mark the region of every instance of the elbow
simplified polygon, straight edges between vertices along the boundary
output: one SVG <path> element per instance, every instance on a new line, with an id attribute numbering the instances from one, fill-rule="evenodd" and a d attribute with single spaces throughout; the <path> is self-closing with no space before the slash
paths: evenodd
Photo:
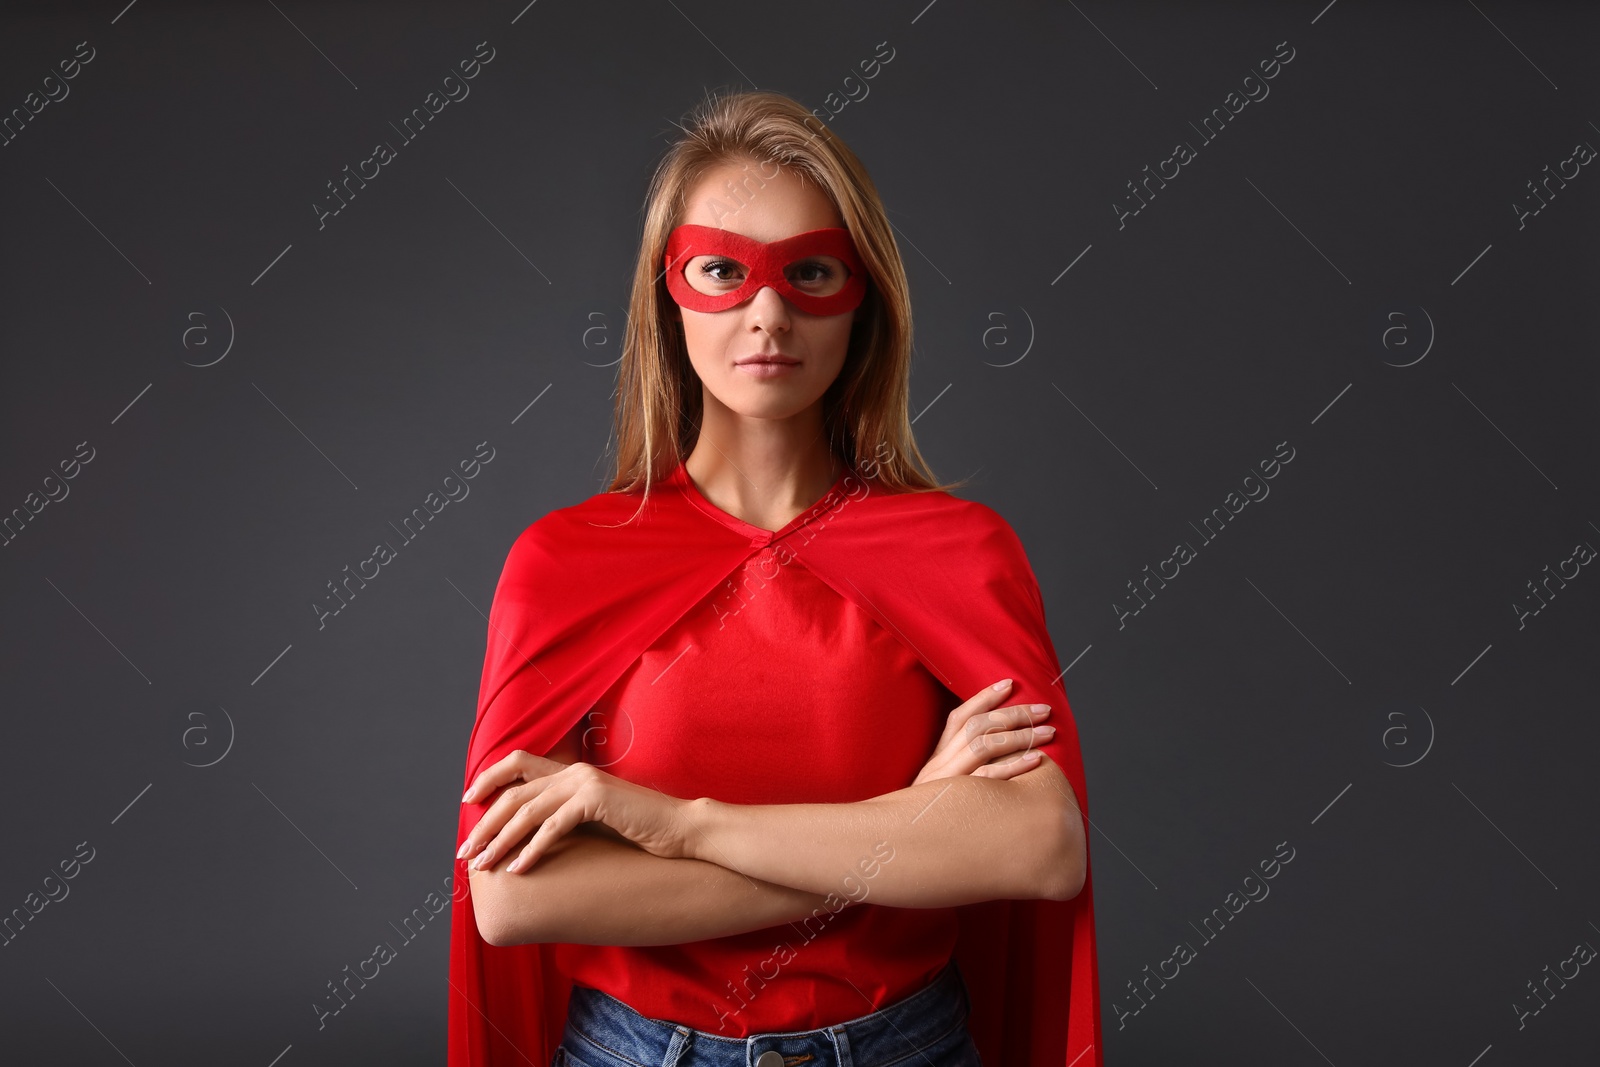
<path id="1" fill-rule="evenodd" d="M 485 921 L 480 913 L 477 923 L 478 930 L 485 943 L 497 947 L 507 947 L 518 942 L 502 936 L 498 927 Z"/>
<path id="2" fill-rule="evenodd" d="M 491 871 L 471 871 L 469 883 L 473 901 L 473 912 L 479 934 L 488 945 L 504 947 L 528 943 L 536 940 L 525 919 L 507 898 L 505 880 L 517 875 Z"/>
<path id="3" fill-rule="evenodd" d="M 1083 889 L 1087 879 L 1087 822 L 1077 801 L 1076 792 L 1052 760 L 1017 778 L 1016 783 L 1025 783 L 1034 789 L 1029 809 L 1033 816 L 1028 824 L 1032 832 L 1026 839 L 1026 853 L 1034 857 L 1030 870 L 1026 871 L 1028 895 L 1035 898 L 1065 901 L 1076 897 Z"/>
<path id="4" fill-rule="evenodd" d="M 1051 842 L 1054 847 L 1039 849 L 1044 869 L 1036 874 L 1037 897 L 1064 902 L 1075 897 L 1083 890 L 1087 876 L 1087 854 L 1084 821 L 1077 808 L 1073 806 L 1055 814 L 1044 836 L 1037 840 Z"/>
<path id="5" fill-rule="evenodd" d="M 502 911 L 487 872 L 472 871 L 468 877 L 473 906 L 473 914 L 479 934 L 488 945 L 503 947 L 514 942 L 510 940 L 502 918 Z"/>
<path id="6" fill-rule="evenodd" d="M 1083 853 L 1079 851 L 1057 862 L 1047 874 L 1044 887 L 1039 896 L 1045 899 L 1064 901 L 1072 899 L 1082 891 L 1086 880 L 1086 865 L 1083 860 Z"/>
<path id="7" fill-rule="evenodd" d="M 478 921 L 478 930 L 484 941 L 491 946 L 500 947 L 509 947 L 524 942 L 506 932 L 502 927 L 491 923 L 487 923 L 480 917 Z"/>

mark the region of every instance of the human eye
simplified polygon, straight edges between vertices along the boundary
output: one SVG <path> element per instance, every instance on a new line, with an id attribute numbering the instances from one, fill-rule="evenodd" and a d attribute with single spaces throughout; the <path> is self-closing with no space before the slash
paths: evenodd
<path id="1" fill-rule="evenodd" d="M 791 266 L 788 273 L 792 282 L 820 295 L 827 295 L 840 289 L 849 275 L 849 269 L 835 257 L 817 257 L 804 260 Z"/>
<path id="2" fill-rule="evenodd" d="M 819 282 L 833 277 L 833 271 L 825 265 L 817 262 L 807 262 L 799 265 L 796 269 L 796 273 L 801 276 L 798 280 L 809 282 Z"/>
<path id="3" fill-rule="evenodd" d="M 734 261 L 723 258 L 714 258 L 701 263 L 698 268 L 700 275 L 711 282 L 722 283 L 737 282 L 740 265 Z"/>

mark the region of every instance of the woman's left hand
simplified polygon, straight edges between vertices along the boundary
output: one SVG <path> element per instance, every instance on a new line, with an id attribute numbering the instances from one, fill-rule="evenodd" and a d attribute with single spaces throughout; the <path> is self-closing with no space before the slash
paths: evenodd
<path id="1" fill-rule="evenodd" d="M 466 798 L 476 800 L 506 786 L 467 836 L 457 858 L 473 857 L 468 869 L 487 869 L 532 830 L 534 835 L 507 869 L 514 872 L 530 869 L 558 838 L 585 822 L 598 822 L 653 855 L 675 859 L 687 855 L 684 835 L 691 827 L 684 809 L 691 803 L 616 777 L 586 762 L 568 764 L 517 750 L 483 771 L 475 780 Z"/>

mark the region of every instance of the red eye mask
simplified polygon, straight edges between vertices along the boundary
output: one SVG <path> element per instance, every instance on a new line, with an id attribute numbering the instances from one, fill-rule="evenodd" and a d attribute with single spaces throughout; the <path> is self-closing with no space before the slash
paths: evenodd
<path id="1" fill-rule="evenodd" d="M 670 233 L 665 252 L 666 283 L 673 300 L 681 306 L 699 312 L 714 313 L 732 308 L 754 296 L 763 287 L 771 287 L 800 310 L 818 316 L 840 315 L 856 308 L 864 298 L 866 272 L 861 264 L 848 230 L 836 227 L 811 230 L 767 244 L 724 229 L 684 223 Z M 839 290 L 824 296 L 798 288 L 786 277 L 786 270 L 813 256 L 832 256 L 848 267 L 849 275 Z M 684 267 L 697 256 L 712 256 L 731 261 L 745 276 L 736 289 L 713 295 L 696 290 L 684 276 Z"/>

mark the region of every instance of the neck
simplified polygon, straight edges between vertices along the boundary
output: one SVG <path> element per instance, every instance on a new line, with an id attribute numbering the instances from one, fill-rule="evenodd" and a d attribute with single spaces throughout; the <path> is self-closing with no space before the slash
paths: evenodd
<path id="1" fill-rule="evenodd" d="M 824 437 L 819 404 L 791 418 L 782 420 L 748 418 L 725 410 L 712 414 L 709 404 L 697 441 L 684 463 L 687 472 L 706 499 L 719 508 L 747 522 L 766 529 L 779 529 L 819 500 L 845 471 L 842 462 L 831 452 Z"/>

